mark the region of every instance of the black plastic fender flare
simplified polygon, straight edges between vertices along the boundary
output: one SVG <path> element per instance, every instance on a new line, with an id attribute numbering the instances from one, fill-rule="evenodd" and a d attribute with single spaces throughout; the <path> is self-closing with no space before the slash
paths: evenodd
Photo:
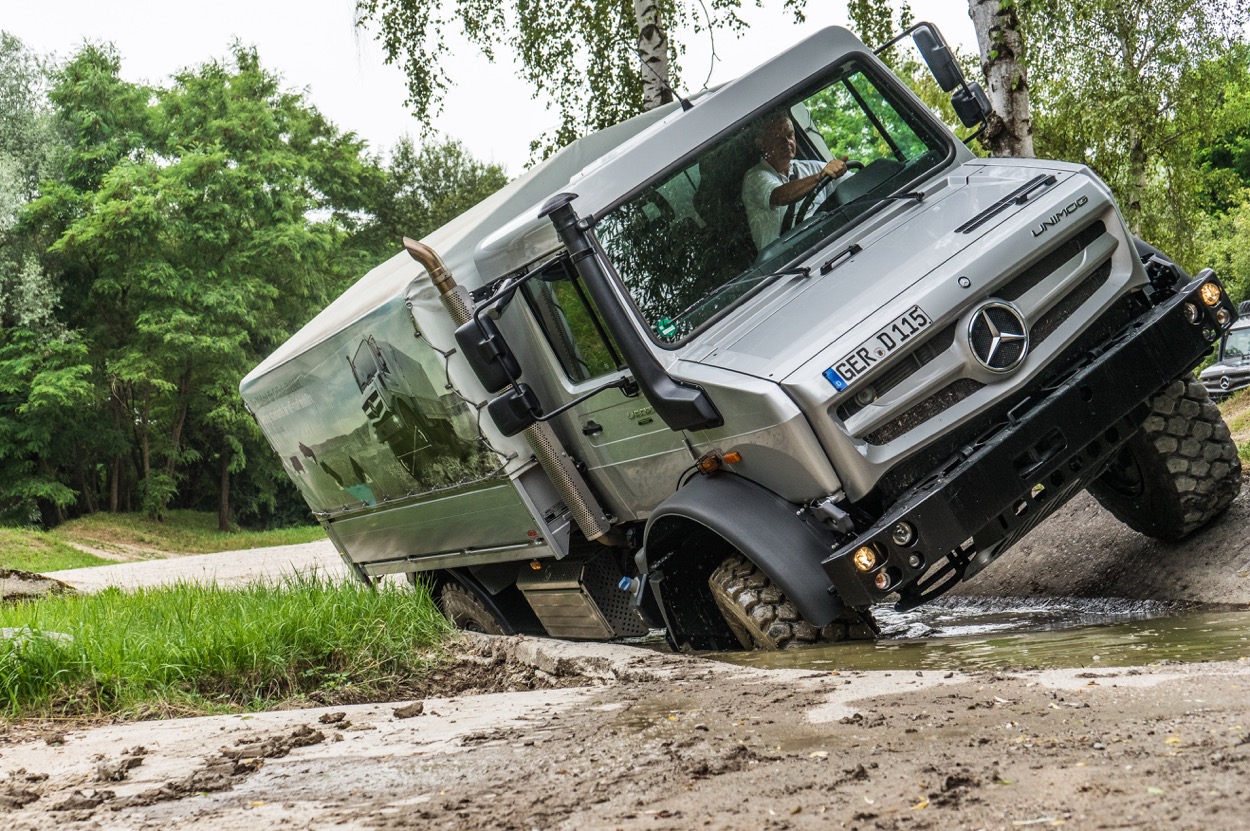
<path id="1" fill-rule="evenodd" d="M 759 567 L 795 606 L 806 621 L 817 629 L 829 623 L 843 611 L 845 605 L 830 589 L 830 581 L 821 564 L 838 542 L 832 533 L 807 518 L 801 507 L 742 477 L 723 473 L 707 476 L 698 476 L 659 505 L 648 520 L 644 534 L 645 566 L 648 571 L 664 556 L 663 546 L 656 544 L 685 523 L 696 523 L 716 534 Z"/>

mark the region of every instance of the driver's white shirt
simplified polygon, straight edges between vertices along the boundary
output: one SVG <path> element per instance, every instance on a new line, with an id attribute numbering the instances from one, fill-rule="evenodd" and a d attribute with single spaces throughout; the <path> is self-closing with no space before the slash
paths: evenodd
<path id="1" fill-rule="evenodd" d="M 775 206 L 771 205 L 771 194 L 775 188 L 789 181 L 789 175 L 780 173 L 768 162 L 762 160 L 744 174 L 741 199 L 745 207 L 751 234 L 757 250 L 761 250 L 780 236 L 782 222 L 789 205 Z M 826 163 L 812 160 L 796 159 L 791 162 L 791 171 L 796 173 L 796 179 L 819 173 Z"/>

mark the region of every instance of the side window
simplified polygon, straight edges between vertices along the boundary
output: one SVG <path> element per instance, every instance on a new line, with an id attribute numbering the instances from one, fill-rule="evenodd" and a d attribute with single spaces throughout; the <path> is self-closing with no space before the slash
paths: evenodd
<path id="1" fill-rule="evenodd" d="M 572 382 L 582 382 L 613 372 L 624 366 L 617 348 L 575 272 L 565 258 L 560 258 L 546 267 L 543 274 L 526 283 L 523 289 L 526 299 L 563 370 Z"/>

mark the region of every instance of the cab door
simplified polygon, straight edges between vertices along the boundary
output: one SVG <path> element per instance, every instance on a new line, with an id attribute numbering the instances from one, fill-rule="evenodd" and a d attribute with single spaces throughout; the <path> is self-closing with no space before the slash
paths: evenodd
<path id="1" fill-rule="evenodd" d="M 671 431 L 635 387 L 630 390 L 609 389 L 582 402 L 552 421 L 571 455 L 585 466 L 585 474 L 610 512 L 619 520 L 643 519 L 674 490 L 681 475 L 693 462 L 681 433 Z M 522 292 L 537 329 L 541 355 L 532 356 L 531 360 L 543 363 L 543 373 L 526 371 L 525 380 L 540 390 L 544 406 L 549 412 L 610 381 L 631 376 L 576 272 L 563 257 L 545 266 L 542 274 L 526 283 Z"/>

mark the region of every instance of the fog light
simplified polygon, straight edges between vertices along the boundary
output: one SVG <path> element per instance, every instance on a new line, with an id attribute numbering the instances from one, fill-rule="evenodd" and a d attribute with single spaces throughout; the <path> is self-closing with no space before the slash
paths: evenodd
<path id="1" fill-rule="evenodd" d="M 908 563 L 911 568 L 917 570 L 922 568 L 924 564 L 924 558 L 922 554 L 918 553 L 912 553 L 908 559 Z"/>
<path id="2" fill-rule="evenodd" d="M 1218 305 L 1222 298 L 1223 294 L 1222 290 L 1219 285 L 1213 282 L 1207 282 L 1202 285 L 1199 291 L 1201 299 L 1207 306 L 1212 307 Z"/>
<path id="3" fill-rule="evenodd" d="M 1216 322 L 1222 327 L 1227 327 L 1231 320 L 1231 314 L 1227 308 L 1220 308 L 1216 314 Z"/>
<path id="4" fill-rule="evenodd" d="M 905 521 L 900 521 L 893 527 L 892 534 L 892 539 L 895 544 L 901 547 L 910 545 L 915 539 L 915 529 L 911 524 Z"/>
<path id="5" fill-rule="evenodd" d="M 1216 339 L 1217 335 L 1216 331 L 1212 328 L 1208 326 L 1203 328 L 1202 333 L 1204 338 L 1208 341 L 1213 341 Z"/>
<path id="6" fill-rule="evenodd" d="M 857 569 L 862 572 L 866 572 L 870 571 L 878 565 L 878 554 L 874 547 L 867 544 L 856 549 L 852 556 L 852 560 Z"/>
<path id="7" fill-rule="evenodd" d="M 877 589 L 884 591 L 889 589 L 893 582 L 892 576 L 886 571 L 879 572 L 874 579 L 874 583 Z"/>
<path id="8" fill-rule="evenodd" d="M 1189 302 L 1183 303 L 1183 312 L 1187 321 L 1191 324 L 1197 324 L 1201 319 L 1201 314 L 1198 308 L 1195 304 Z"/>

